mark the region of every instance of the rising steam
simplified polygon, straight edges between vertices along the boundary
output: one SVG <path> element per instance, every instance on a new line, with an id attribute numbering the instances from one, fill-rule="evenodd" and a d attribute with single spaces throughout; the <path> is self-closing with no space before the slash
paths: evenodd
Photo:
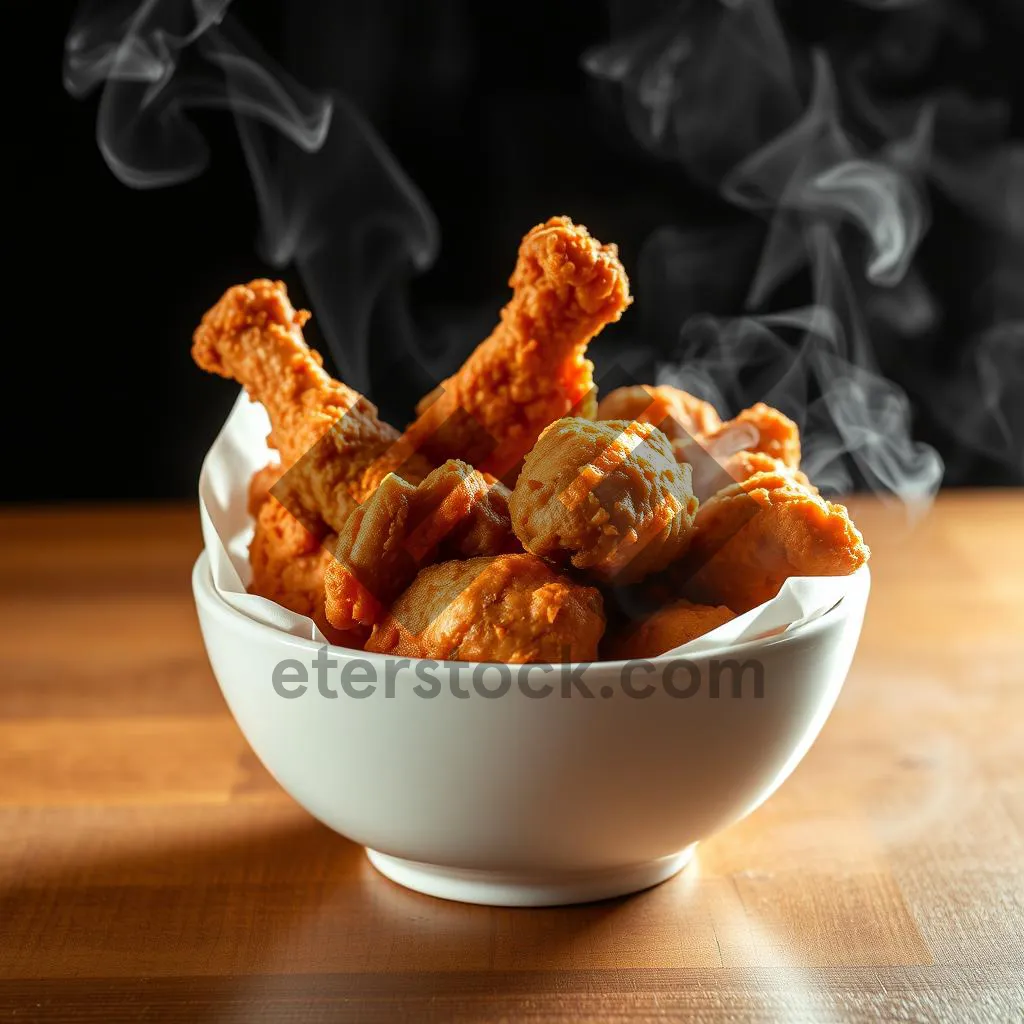
<path id="1" fill-rule="evenodd" d="M 429 267 L 437 250 L 437 228 L 429 208 L 362 115 L 343 97 L 309 91 L 276 65 L 229 14 L 230 0 L 151 0 L 111 3 L 99 0 L 82 8 L 66 40 L 64 84 L 78 98 L 102 87 L 97 123 L 97 143 L 111 171 L 125 184 L 140 189 L 178 184 L 202 173 L 210 158 L 207 143 L 188 115 L 195 109 L 225 110 L 234 116 L 255 187 L 262 221 L 261 248 L 267 261 L 278 268 L 293 262 L 298 266 L 339 373 L 357 390 L 370 390 L 367 333 L 372 310 L 387 292 L 399 289 L 408 269 Z"/>
<path id="2" fill-rule="evenodd" d="M 679 160 L 694 180 L 713 186 L 739 160 L 786 127 L 799 112 L 800 104 L 786 42 L 770 5 L 754 2 L 736 3 L 721 9 L 717 3 L 679 2 L 652 23 L 583 56 L 584 67 L 596 77 L 622 86 L 628 124 L 639 140 L 656 153 Z"/>
<path id="3" fill-rule="evenodd" d="M 97 121 L 97 143 L 110 169 L 124 183 L 138 189 L 178 184 L 202 173 L 209 160 L 208 146 L 188 116 L 189 110 L 203 108 L 221 109 L 265 121 L 305 151 L 318 151 L 328 134 L 332 108 L 329 99 L 309 93 L 258 53 L 255 44 L 227 19 L 230 0 L 195 0 L 193 4 L 155 1 L 108 3 L 98 0 L 82 9 L 66 41 L 64 81 L 69 93 L 80 98 L 103 85 Z M 230 97 L 217 65 L 230 68 L 235 86 Z"/>
<path id="4" fill-rule="evenodd" d="M 634 27 L 646 5 L 631 5 L 632 29 L 583 59 L 593 76 L 620 86 L 626 120 L 638 142 L 767 227 L 759 257 L 749 269 L 745 316 L 709 317 L 686 302 L 703 260 L 729 276 L 728 265 L 750 260 L 728 237 L 747 238 L 734 224 L 716 233 L 663 226 L 648 241 L 640 264 L 657 269 L 638 284 L 638 294 L 678 313 L 676 349 L 659 366 L 659 379 L 701 393 L 731 412 L 764 397 L 803 423 L 809 474 L 826 488 L 843 490 L 860 483 L 917 505 L 927 502 L 943 478 L 943 463 L 934 449 L 913 439 L 912 403 L 888 371 L 916 380 L 936 422 L 970 447 L 1024 471 L 1024 424 L 1009 399 L 1024 383 L 1019 275 L 1024 203 L 1024 158 L 1015 144 L 991 143 L 1007 119 L 998 106 L 950 89 L 914 92 L 913 75 L 923 76 L 949 22 L 962 29 L 969 16 L 948 4 L 867 0 L 862 5 L 879 10 L 875 48 L 854 49 L 846 36 L 830 52 L 828 39 L 804 42 L 784 25 L 770 0 L 746 0 L 736 3 L 680 3 L 669 15 L 653 14 L 648 26 Z M 940 319 L 939 301 L 917 267 L 917 254 L 929 228 L 930 190 L 937 190 L 1001 238 L 988 247 L 999 255 L 989 282 L 995 321 L 969 342 L 959 370 L 940 376 L 921 346 Z M 791 309 L 784 304 L 800 281 L 810 301 Z M 981 151 L 962 144 L 969 131 L 989 137 Z M 613 31 L 624 19 L 624 5 L 612 0 Z M 840 98 L 833 69 L 837 64 L 846 94 Z M 960 141 L 959 152 L 939 142 Z"/>
<path id="5" fill-rule="evenodd" d="M 926 503 L 944 477 L 941 458 L 914 433 L 949 437 L 951 477 L 962 478 L 975 458 L 995 461 L 1014 479 L 1024 479 L 1024 424 L 1019 397 L 1024 376 L 1024 148 L 1011 139 L 1010 110 L 999 98 L 977 96 L 949 75 L 951 47 L 969 52 L 985 42 L 984 13 L 960 0 L 850 0 L 837 6 L 835 37 L 818 21 L 810 33 L 796 25 L 795 5 L 762 0 L 609 0 L 611 40 L 582 58 L 599 98 L 619 106 L 630 135 L 660 164 L 678 168 L 680 191 L 702 189 L 714 223 L 664 223 L 651 232 L 637 259 L 637 340 L 658 352 L 657 377 L 709 397 L 727 414 L 763 398 L 785 410 L 803 425 L 808 472 L 830 490 L 865 486 L 912 504 Z M 370 319 L 377 308 L 403 322 L 405 280 L 434 261 L 439 235 L 432 212 L 358 109 L 342 95 L 308 90 L 271 61 L 233 18 L 229 0 L 96 0 L 81 10 L 67 38 L 64 79 L 75 97 L 101 90 L 96 141 L 115 176 L 136 189 L 176 184 L 200 174 L 212 155 L 190 112 L 212 108 L 230 112 L 235 120 L 262 214 L 261 249 L 270 264 L 298 266 L 339 373 L 360 391 L 371 388 Z M 969 228 L 955 282 L 937 280 L 928 259 L 931 222 L 950 207 Z M 954 353 L 942 354 L 939 330 L 957 331 Z"/>

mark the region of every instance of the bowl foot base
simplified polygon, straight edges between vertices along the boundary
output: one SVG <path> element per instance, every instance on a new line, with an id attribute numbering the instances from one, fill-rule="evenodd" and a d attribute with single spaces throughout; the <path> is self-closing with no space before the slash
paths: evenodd
<path id="1" fill-rule="evenodd" d="M 375 868 L 388 878 L 410 889 L 436 897 L 462 902 L 495 906 L 528 907 L 574 904 L 616 897 L 639 891 L 661 883 L 679 872 L 691 860 L 696 843 L 680 852 L 660 859 L 624 867 L 585 871 L 545 872 L 507 872 L 452 868 L 407 860 L 367 849 L 367 856 Z"/>

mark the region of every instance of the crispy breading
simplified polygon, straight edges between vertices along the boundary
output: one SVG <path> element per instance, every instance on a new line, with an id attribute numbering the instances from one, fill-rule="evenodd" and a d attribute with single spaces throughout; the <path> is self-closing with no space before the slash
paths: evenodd
<path id="1" fill-rule="evenodd" d="M 729 478 L 740 482 L 759 472 L 789 470 L 800 483 L 814 491 L 807 477 L 797 469 L 800 461 L 800 444 L 798 426 L 778 410 L 758 402 L 725 423 L 711 404 L 675 387 L 666 385 L 637 385 L 618 388 L 603 398 L 598 406 L 598 420 L 629 419 L 656 424 L 670 440 L 677 460 L 693 464 L 701 455 L 696 446 L 710 451 Z M 728 449 L 729 439 L 741 425 L 751 426 L 758 436 L 753 446 L 724 455 L 715 453 L 716 442 Z"/>
<path id="2" fill-rule="evenodd" d="M 252 575 L 249 590 L 299 614 L 312 616 L 323 599 L 323 575 L 329 562 L 334 539 L 332 534 L 312 529 L 298 519 L 274 497 L 268 497 L 258 510 L 254 535 L 249 550 Z"/>
<path id="3" fill-rule="evenodd" d="M 476 348 L 460 369 L 417 405 L 418 419 L 407 429 L 406 438 L 437 464 L 448 458 L 461 459 L 501 479 L 514 471 L 549 422 L 573 412 L 592 418 L 597 410 L 591 363 L 586 357 L 587 342 L 607 324 L 617 320 L 630 302 L 628 280 L 614 245 L 602 245 L 567 217 L 555 217 L 532 229 L 523 239 L 510 284 L 514 292 L 492 334 Z"/>
<path id="4" fill-rule="evenodd" d="M 268 442 L 279 451 L 287 472 L 289 489 L 304 509 L 316 514 L 335 531 L 340 528 L 349 512 L 368 496 L 390 470 L 417 482 L 431 467 L 405 443 L 400 443 L 398 431 L 378 418 L 376 408 L 367 399 L 326 373 L 319 354 L 307 347 L 301 330 L 311 314 L 292 308 L 284 283 L 262 279 L 230 288 L 204 316 L 194 335 L 192 356 L 200 368 L 240 382 L 251 398 L 264 404 L 273 427 Z"/>
<path id="5" fill-rule="evenodd" d="M 722 462 L 722 467 L 734 481 L 742 483 L 759 473 L 781 474 L 790 476 L 799 484 L 816 495 L 818 490 L 801 470 L 787 466 L 784 462 L 761 451 L 753 451 L 744 449 L 731 455 Z"/>
<path id="6" fill-rule="evenodd" d="M 258 506 L 254 534 L 249 549 L 252 576 L 248 592 L 268 599 L 298 614 L 311 617 L 331 644 L 360 649 L 369 631 L 356 628 L 338 630 L 326 619 L 324 608 L 324 576 L 327 568 L 332 562 L 336 536 L 323 525 L 304 524 L 273 496 L 269 496 Z"/>
<path id="7" fill-rule="evenodd" d="M 415 486 L 390 474 L 373 494 L 351 514 L 342 529 L 325 577 L 326 616 L 335 627 L 345 629 L 358 625 L 371 626 L 380 620 L 392 601 L 411 583 L 420 569 L 434 561 L 505 553 L 523 550 L 511 527 L 508 509 L 509 492 L 505 486 L 462 462 L 450 459 Z"/>
<path id="8" fill-rule="evenodd" d="M 655 611 L 640 622 L 630 623 L 607 635 L 602 646 L 602 655 L 610 660 L 646 659 L 660 655 L 707 633 L 735 617 L 729 607 L 701 605 L 682 599 L 673 602 Z"/>
<path id="9" fill-rule="evenodd" d="M 698 503 L 692 492 L 690 466 L 676 462 L 665 435 L 651 424 L 634 421 L 596 421 L 567 417 L 550 425 L 528 455 L 509 502 L 514 530 L 526 549 L 561 565 L 571 564 L 604 582 L 631 583 L 659 570 L 681 555 L 687 546 Z"/>
<path id="10" fill-rule="evenodd" d="M 247 510 L 250 516 L 256 518 L 265 501 L 271 496 L 271 490 L 280 479 L 284 471 L 284 467 L 278 463 L 271 463 L 256 471 L 250 479 L 247 498 Z"/>
<path id="11" fill-rule="evenodd" d="M 422 569 L 407 590 L 395 601 L 388 615 L 374 628 L 365 650 L 406 657 L 512 663 L 594 661 L 605 625 L 602 599 L 598 589 L 581 585 L 556 572 L 542 560 L 528 554 L 511 554 L 442 563 Z"/>
<path id="12" fill-rule="evenodd" d="M 617 388 L 601 399 L 596 415 L 599 420 L 633 420 L 654 424 L 672 441 L 684 441 L 711 433 L 719 428 L 722 420 L 711 404 L 680 389 L 667 385 L 636 385 Z"/>
<path id="13" fill-rule="evenodd" d="M 777 409 L 760 401 L 741 412 L 731 420 L 723 422 L 718 428 L 698 438 L 705 447 L 713 447 L 716 438 L 740 424 L 748 424 L 756 429 L 759 436 L 757 442 L 749 450 L 764 453 L 780 460 L 787 466 L 794 469 L 800 466 L 801 450 L 798 425 Z"/>
<path id="14" fill-rule="evenodd" d="M 739 614 L 773 598 L 789 576 L 829 576 L 851 574 L 867 561 L 870 551 L 842 505 L 831 503 L 804 488 L 789 473 L 760 473 L 721 491 L 700 508 L 689 553 L 674 569 L 683 583 L 683 594 L 696 603 L 727 606 Z"/>

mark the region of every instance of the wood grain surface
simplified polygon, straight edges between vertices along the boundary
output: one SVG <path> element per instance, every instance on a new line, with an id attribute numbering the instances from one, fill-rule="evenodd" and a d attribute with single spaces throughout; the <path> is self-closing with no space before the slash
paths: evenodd
<path id="1" fill-rule="evenodd" d="M 563 910 L 500 910 L 452 904 L 408 892 L 375 874 L 359 848 L 313 821 L 268 778 L 232 722 L 205 660 L 189 588 L 189 570 L 201 544 L 194 507 L 2 513 L 0 530 L 0 1019 L 44 1021 L 670 1021 L 1024 1021 L 1024 544 L 1024 493 L 945 495 L 925 520 L 911 527 L 901 514 L 865 498 L 850 504 L 873 549 L 874 584 L 863 639 L 845 690 L 816 745 L 781 791 L 745 821 L 700 847 L 695 863 L 674 880 L 634 897 Z"/>

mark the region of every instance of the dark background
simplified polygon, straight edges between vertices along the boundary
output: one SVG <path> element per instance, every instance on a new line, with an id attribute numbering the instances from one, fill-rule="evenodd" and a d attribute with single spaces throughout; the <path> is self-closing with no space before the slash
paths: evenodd
<path id="1" fill-rule="evenodd" d="M 371 122 L 436 217 L 440 247 L 431 268 L 419 273 L 403 258 L 371 304 L 365 329 L 310 335 L 338 367 L 364 345 L 368 380 L 356 380 L 395 422 L 488 331 L 503 301 L 518 239 L 537 221 L 563 211 L 619 245 L 638 299 L 634 309 L 594 349 L 595 360 L 617 348 L 638 353 L 631 374 L 653 380 L 655 360 L 676 357 L 681 322 L 693 313 L 739 314 L 765 238 L 767 219 L 732 207 L 716 194 L 715 169 L 643 138 L 616 83 L 598 81 L 582 67 L 583 53 L 665 17 L 718 19 L 718 4 L 634 4 L 608 10 L 591 2 L 492 4 L 296 3 L 238 4 L 232 16 L 306 88 L 339 90 Z M 308 285 L 294 267 L 274 268 L 260 252 L 260 215 L 232 116 L 216 109 L 188 112 L 210 146 L 209 165 L 196 179 L 164 188 L 128 188 L 111 173 L 95 142 L 98 93 L 76 100 L 62 85 L 63 44 L 72 20 L 95 17 L 71 4 L 7 3 L 8 188 L 5 215 L 6 306 L 5 421 L 9 457 L 1 497 L 18 501 L 157 499 L 193 496 L 202 457 L 235 397 L 232 385 L 200 373 L 189 360 L 190 335 L 203 311 L 232 283 L 263 275 L 284 276 L 297 302 L 308 301 Z M 1024 193 L 1019 174 L 1001 173 L 979 185 L 1006 215 L 983 215 L 925 182 L 933 223 L 912 265 L 938 309 L 935 322 L 903 339 L 892 323 L 870 323 L 882 371 L 910 395 L 915 435 L 935 446 L 946 461 L 946 485 L 1015 484 L 1024 476 L 1019 407 L 1024 397 L 1015 300 Z M 926 11 L 877 12 L 837 0 L 833 5 L 780 3 L 778 15 L 795 54 L 794 86 L 807 101 L 811 47 L 820 45 L 840 68 L 860 56 L 871 74 L 897 69 L 886 96 L 953 95 L 939 138 L 947 154 L 1008 153 L 1020 131 L 1022 18 L 1013 3 L 925 3 Z M 704 104 L 721 93 L 723 117 L 746 97 L 729 91 L 747 75 L 742 60 L 705 78 Z M 667 224 L 694 241 L 681 271 L 659 263 L 651 234 Z M 807 274 L 785 286 L 782 306 L 808 301 Z M 851 130 L 869 151 L 882 142 L 850 111 Z M 356 289 L 362 272 L 341 260 L 335 272 Z M 997 345 L 971 346 L 994 326 L 1009 332 Z M 746 120 L 771 135 L 777 110 Z M 955 421 L 986 405 L 965 431 Z"/>

